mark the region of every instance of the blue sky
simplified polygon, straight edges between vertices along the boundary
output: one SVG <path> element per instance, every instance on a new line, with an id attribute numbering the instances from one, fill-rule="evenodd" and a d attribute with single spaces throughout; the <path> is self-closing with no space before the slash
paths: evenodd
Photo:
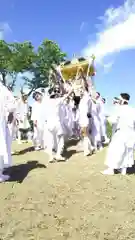
<path id="1" fill-rule="evenodd" d="M 0 20 L 0 25 L 4 30 L 4 38 L 8 41 L 18 41 L 31 40 L 36 48 L 44 38 L 48 38 L 57 41 L 65 52 L 67 52 L 70 58 L 74 53 L 78 54 L 83 54 L 88 56 L 92 53 L 97 53 L 97 59 L 96 65 L 97 69 L 97 74 L 95 78 L 95 82 L 97 89 L 102 95 L 108 99 L 110 105 L 112 97 L 119 95 L 120 92 L 125 91 L 129 92 L 132 95 L 131 104 L 135 105 L 135 94 L 134 96 L 135 83 L 134 79 L 135 75 L 135 45 L 134 28 L 131 28 L 132 24 L 135 26 L 135 18 L 130 19 L 131 15 L 135 16 L 135 1 L 129 0 L 125 2 L 121 0 L 103 0 L 101 5 L 99 0 L 89 1 L 91 0 L 82 0 L 84 1 L 72 0 L 65 1 L 59 0 L 55 1 L 35 0 L 36 1 L 28 0 L 0 0 L 1 9 Z M 127 27 L 131 31 L 126 33 L 129 36 L 127 40 L 124 34 L 125 34 Z M 116 30 L 117 25 L 120 28 Z M 125 23 L 125 25 L 119 25 Z"/>

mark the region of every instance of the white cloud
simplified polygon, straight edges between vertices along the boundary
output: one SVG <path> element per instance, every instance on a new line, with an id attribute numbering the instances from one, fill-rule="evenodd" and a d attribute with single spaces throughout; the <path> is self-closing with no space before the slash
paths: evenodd
<path id="1" fill-rule="evenodd" d="M 5 34 L 10 32 L 11 34 L 12 31 L 8 23 L 6 22 L 1 22 L 0 25 L 0 39 L 3 39 Z"/>
<path id="2" fill-rule="evenodd" d="M 84 48 L 82 52 L 85 57 L 90 57 L 93 53 L 96 57 L 96 61 L 98 62 L 102 62 L 103 58 L 111 54 L 130 49 L 135 49 L 135 0 L 126 0 L 125 3 L 117 8 L 111 8 L 107 9 L 104 15 L 104 16 L 99 18 L 101 22 L 102 31 L 97 32 L 96 35 L 96 41 L 92 43 L 90 43 Z"/>

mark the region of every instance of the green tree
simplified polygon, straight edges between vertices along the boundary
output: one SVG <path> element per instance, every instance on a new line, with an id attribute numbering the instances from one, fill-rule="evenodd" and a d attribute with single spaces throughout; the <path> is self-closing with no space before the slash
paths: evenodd
<path id="1" fill-rule="evenodd" d="M 31 42 L 27 41 L 26 41 L 22 43 L 18 43 L 18 42 L 10 44 L 10 48 L 12 49 L 12 75 L 15 76 L 15 80 L 16 82 L 16 77 L 18 73 L 31 72 L 33 71 L 33 67 L 34 63 L 36 60 L 37 56 L 34 50 L 34 48 Z M 13 83 L 12 85 L 13 87 L 14 82 L 11 83 Z"/>
<path id="2" fill-rule="evenodd" d="M 1 80 L 5 86 L 10 86 L 11 90 L 13 90 L 16 84 L 17 76 L 18 73 L 23 73 L 28 72 L 32 73 L 33 78 L 28 78 L 24 77 L 25 83 L 30 89 L 30 93 L 33 89 L 40 87 L 46 87 L 48 84 L 49 80 L 49 76 L 50 70 L 54 68 L 54 65 L 58 65 L 63 61 L 65 60 L 66 54 L 62 52 L 58 44 L 53 41 L 47 39 L 42 42 L 42 44 L 38 47 L 37 52 L 36 52 L 31 42 L 26 41 L 22 43 L 17 42 L 13 43 L 6 43 L 5 41 L 1 40 L 0 41 L 0 70 Z M 8 76 L 10 76 L 10 81 L 9 83 Z"/>
<path id="3" fill-rule="evenodd" d="M 7 75 L 11 73 L 12 65 L 11 67 L 12 51 L 9 46 L 4 40 L 0 40 L 0 70 L 1 80 L 4 85 L 7 85 L 7 83 L 6 79 Z"/>
<path id="4" fill-rule="evenodd" d="M 33 70 L 31 70 L 34 74 L 34 78 L 32 79 L 25 79 L 25 81 L 29 88 L 34 89 L 38 88 L 39 87 L 44 87 L 48 86 L 49 80 L 49 76 L 50 70 L 54 68 L 54 65 L 58 65 L 63 61 L 65 60 L 66 54 L 67 53 L 62 52 L 58 44 L 53 41 L 47 39 L 46 38 L 38 48 L 37 52 L 37 56 L 36 60 L 33 65 Z"/>
<path id="5" fill-rule="evenodd" d="M 17 73 L 22 73 L 27 71 L 31 71 L 33 67 L 33 64 L 36 59 L 36 53 L 34 52 L 34 48 L 31 42 L 27 41 L 20 43 L 17 42 L 10 44 L 10 46 L 12 53 L 12 70 Z"/>
<path id="6" fill-rule="evenodd" d="M 34 51 L 34 48 L 30 42 L 16 43 L 6 43 L 5 41 L 1 40 L 0 43 L 0 68 L 1 80 L 4 85 L 10 87 L 10 88 L 12 91 L 16 84 L 17 74 L 21 72 L 30 71 L 32 68 L 34 60 L 35 62 L 36 56 L 36 55 Z M 10 76 L 10 83 L 8 80 L 8 76 Z"/>
<path id="7" fill-rule="evenodd" d="M 109 122 L 108 120 L 107 122 L 107 134 L 108 138 L 111 138 L 112 136 L 112 126 Z"/>

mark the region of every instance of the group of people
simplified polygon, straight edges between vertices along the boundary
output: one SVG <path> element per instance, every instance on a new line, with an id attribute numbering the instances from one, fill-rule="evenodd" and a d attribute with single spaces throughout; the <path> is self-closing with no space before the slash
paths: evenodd
<path id="1" fill-rule="evenodd" d="M 112 125 L 112 136 L 111 141 L 108 139 L 106 131 L 106 125 L 107 121 L 104 109 L 105 99 L 101 97 L 100 93 L 98 91 L 93 98 L 92 93 L 87 84 L 78 84 L 74 83 L 67 83 L 61 87 L 61 84 L 55 84 L 52 88 L 48 88 L 44 92 L 42 88 L 36 89 L 33 93 L 33 100 L 32 111 L 29 110 L 27 99 L 28 95 L 24 92 L 19 99 L 14 97 L 12 92 L 0 83 L 0 143 L 0 182 L 8 180 L 10 176 L 3 174 L 4 168 L 11 166 L 11 145 L 12 141 L 16 136 L 18 139 L 18 143 L 21 143 L 21 136 L 24 131 L 29 141 L 30 140 L 29 136 L 31 132 L 31 139 L 36 150 L 44 149 L 48 154 L 49 158 L 49 162 L 52 162 L 61 160 L 65 161 L 67 156 L 64 156 L 67 141 L 73 138 L 82 142 L 82 145 L 84 156 L 88 156 L 103 148 L 104 145 L 109 144 L 106 161 L 105 163 L 109 168 L 102 173 L 105 174 L 114 174 L 114 170 L 117 169 L 121 170 L 122 174 L 126 174 L 127 168 L 133 166 L 134 162 L 133 154 L 135 139 L 135 110 L 128 105 L 128 103 L 130 96 L 125 93 L 121 94 L 119 98 L 114 98 L 114 111 L 108 119 Z M 29 119 L 33 124 L 33 134 L 30 130 L 30 124 Z"/>

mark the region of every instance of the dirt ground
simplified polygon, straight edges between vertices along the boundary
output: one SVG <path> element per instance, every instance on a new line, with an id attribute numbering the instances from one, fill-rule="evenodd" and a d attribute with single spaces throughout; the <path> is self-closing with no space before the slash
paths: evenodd
<path id="1" fill-rule="evenodd" d="M 48 164 L 47 156 L 44 152 L 22 151 L 30 146 L 23 144 L 18 147 L 19 153 L 13 157 L 14 162 L 14 166 L 11 170 L 11 181 L 9 182 L 0 184 L 0 190 L 1 194 L 0 203 L 0 240 L 7 240 L 76 240 L 128 240 L 135 239 L 135 175 L 122 176 L 118 174 L 114 176 L 104 176 L 99 172 L 104 169 L 104 161 L 106 149 L 88 158 L 84 158 L 82 153 L 75 153 L 75 146 L 68 149 L 67 162 Z"/>

